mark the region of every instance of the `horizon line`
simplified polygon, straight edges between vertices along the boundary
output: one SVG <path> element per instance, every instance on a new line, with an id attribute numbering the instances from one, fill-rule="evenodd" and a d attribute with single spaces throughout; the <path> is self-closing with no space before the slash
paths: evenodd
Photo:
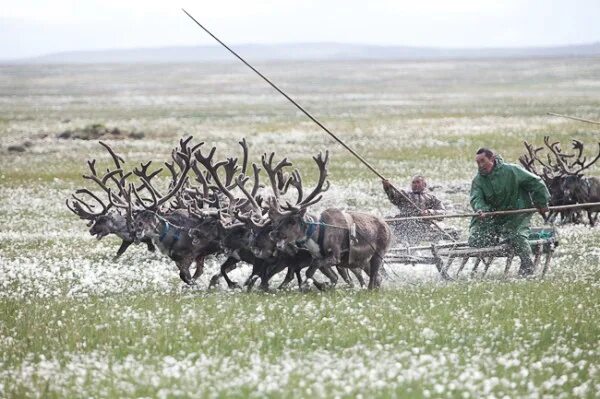
<path id="1" fill-rule="evenodd" d="M 492 46 L 488 47 L 484 46 L 464 47 L 425 45 L 385 44 L 364 43 L 356 42 L 322 41 L 301 41 L 261 43 L 251 42 L 242 42 L 231 44 L 231 46 L 246 47 L 263 47 L 294 46 L 329 45 L 386 48 L 420 49 L 427 50 L 460 51 L 486 50 L 490 51 L 513 50 L 521 51 L 524 50 L 539 50 L 600 45 L 600 39 L 595 41 L 564 44 L 540 45 L 506 46 Z M 68 50 L 43 53 L 35 55 L 6 58 L 1 58 L 0 63 L 17 63 L 21 61 L 33 60 L 41 58 L 77 53 L 114 52 L 123 52 L 141 50 L 162 50 L 176 48 L 221 48 L 216 44 L 175 44 L 171 45 L 148 46 L 128 47 L 115 47 L 91 49 L 86 49 Z"/>

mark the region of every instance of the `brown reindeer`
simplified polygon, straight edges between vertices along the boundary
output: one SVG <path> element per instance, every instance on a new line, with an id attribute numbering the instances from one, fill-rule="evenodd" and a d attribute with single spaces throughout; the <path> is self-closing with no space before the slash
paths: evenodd
<path id="1" fill-rule="evenodd" d="M 309 250 L 315 260 L 306 273 L 306 279 L 312 279 L 315 271 L 320 267 L 329 267 L 338 266 L 362 269 L 368 272 L 370 289 L 379 287 L 381 282 L 380 268 L 391 241 L 391 232 L 389 227 L 380 217 L 360 212 L 351 212 L 333 208 L 326 209 L 317 217 L 306 214 L 308 207 L 318 202 L 322 197 L 322 193 L 328 189 L 327 175 L 328 151 L 323 159 L 322 153 L 313 158 L 319 169 L 319 178 L 316 187 L 304 198 L 299 173 L 295 173 L 295 185 L 298 191 L 298 198 L 295 205 L 288 203 L 282 205 L 277 201 L 272 201 L 269 214 L 274 225 L 270 235 L 282 249 L 291 244 Z M 315 285 L 321 289 L 327 286 L 315 280 Z"/>

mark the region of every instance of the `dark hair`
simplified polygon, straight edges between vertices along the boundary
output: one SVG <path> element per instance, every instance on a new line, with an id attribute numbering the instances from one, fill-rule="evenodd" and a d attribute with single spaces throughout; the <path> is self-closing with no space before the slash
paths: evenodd
<path id="1" fill-rule="evenodd" d="M 495 154 L 494 153 L 493 151 L 487 148 L 483 147 L 477 150 L 476 155 L 483 154 L 488 158 L 493 159 Z"/>

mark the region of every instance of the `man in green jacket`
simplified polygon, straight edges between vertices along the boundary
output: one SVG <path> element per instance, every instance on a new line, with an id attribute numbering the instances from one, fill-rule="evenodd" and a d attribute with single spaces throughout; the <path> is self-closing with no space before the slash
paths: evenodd
<path id="1" fill-rule="evenodd" d="M 502 216 L 485 217 L 483 213 L 487 212 L 536 207 L 543 216 L 547 211 L 550 195 L 543 181 L 537 176 L 517 165 L 504 163 L 502 158 L 486 148 L 480 148 L 476 154 L 476 162 L 478 166 L 478 173 L 472 181 L 470 200 L 473 210 L 481 215 L 472 219 L 470 227 L 469 245 L 475 247 L 482 247 L 496 245 L 501 241 L 507 241 L 513 248 L 515 253 L 521 260 L 519 275 L 526 276 L 533 274 L 533 263 L 531 259 L 531 250 L 528 240 L 530 228 L 531 213 L 517 214 Z"/>

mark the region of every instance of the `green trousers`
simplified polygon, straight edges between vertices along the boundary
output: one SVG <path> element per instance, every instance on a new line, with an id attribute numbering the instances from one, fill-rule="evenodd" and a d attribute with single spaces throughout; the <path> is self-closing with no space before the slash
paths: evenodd
<path id="1" fill-rule="evenodd" d="M 472 219 L 469 233 L 470 233 L 468 242 L 471 247 L 483 247 L 497 245 L 501 242 L 508 242 L 512 247 L 515 253 L 521 260 L 525 259 L 531 262 L 531 258 L 532 251 L 528 241 L 530 230 L 530 221 L 533 214 L 525 214 L 521 215 L 513 215 L 506 217 L 492 217 L 481 220 L 477 218 Z"/>

